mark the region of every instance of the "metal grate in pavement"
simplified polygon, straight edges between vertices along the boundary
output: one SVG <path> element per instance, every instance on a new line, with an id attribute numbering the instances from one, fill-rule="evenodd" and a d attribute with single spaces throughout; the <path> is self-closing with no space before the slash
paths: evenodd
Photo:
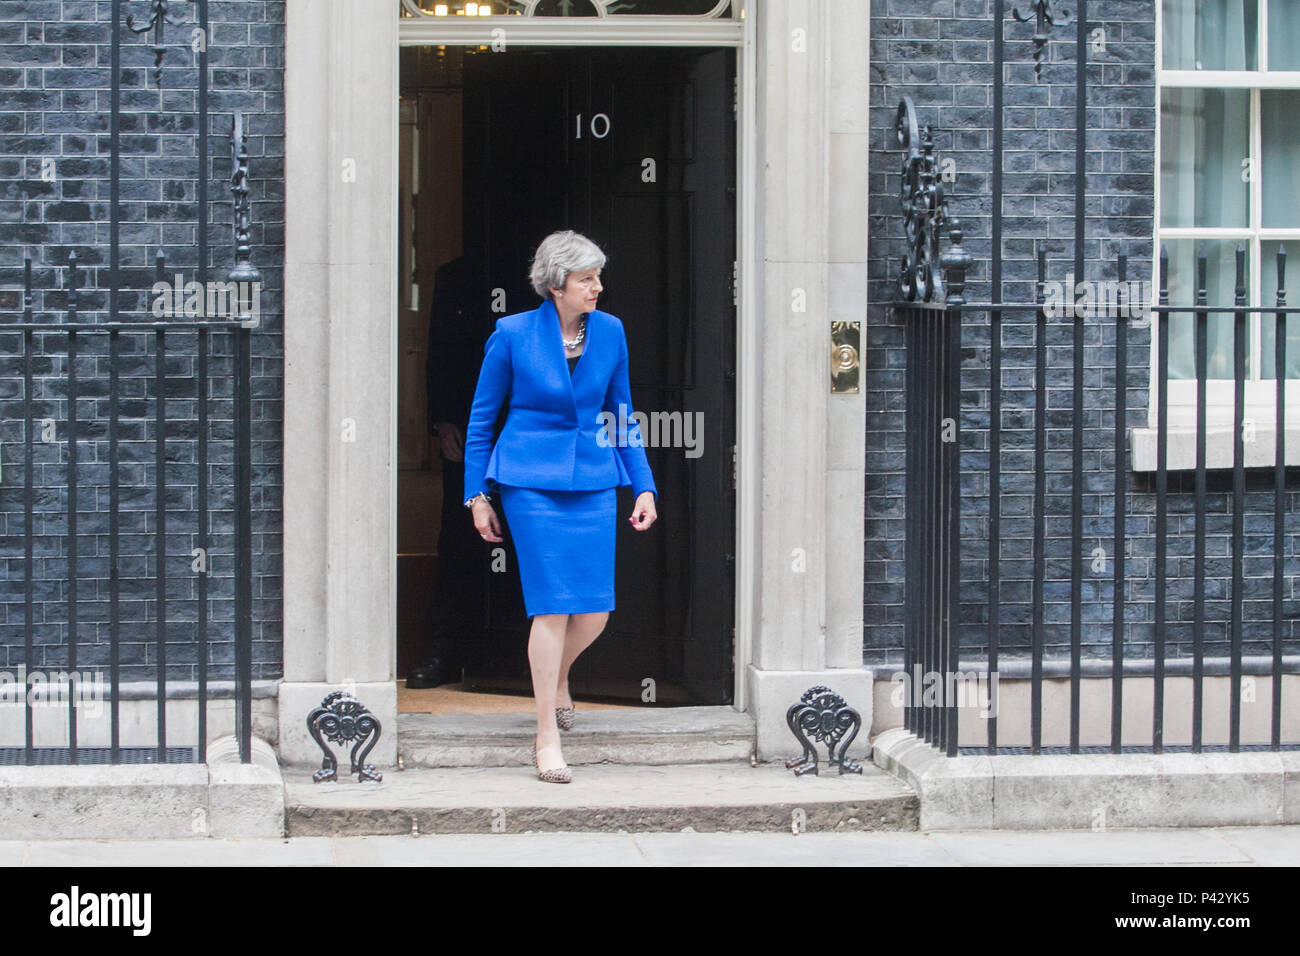
<path id="1" fill-rule="evenodd" d="M 37 766 L 72 765 L 70 747 L 37 747 L 32 749 L 32 764 Z M 119 747 L 118 752 L 118 764 L 155 764 L 159 762 L 157 747 Z M 85 765 L 112 765 L 112 750 L 108 747 L 78 747 L 77 752 L 77 763 Z M 196 747 L 167 747 L 165 754 L 165 764 L 197 763 Z M 25 749 L 21 747 L 0 747 L 0 766 L 21 766 L 27 763 Z"/>

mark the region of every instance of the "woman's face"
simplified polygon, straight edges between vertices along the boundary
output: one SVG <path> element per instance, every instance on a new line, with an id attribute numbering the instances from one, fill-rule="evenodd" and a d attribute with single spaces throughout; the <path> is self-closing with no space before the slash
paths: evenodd
<path id="1" fill-rule="evenodd" d="M 553 290 L 557 311 L 563 314 L 578 314 L 591 312 L 596 306 L 597 299 L 603 288 L 599 280 L 600 268 L 570 272 L 566 278 L 564 290 Z"/>

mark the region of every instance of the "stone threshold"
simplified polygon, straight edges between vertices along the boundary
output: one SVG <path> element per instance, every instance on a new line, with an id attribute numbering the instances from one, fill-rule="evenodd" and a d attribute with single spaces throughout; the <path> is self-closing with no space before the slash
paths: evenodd
<path id="1" fill-rule="evenodd" d="M 651 766 L 751 760 L 755 745 L 755 719 L 728 706 L 584 710 L 579 702 L 573 729 L 562 733 L 566 761 L 575 766 L 608 763 Z M 505 767 L 529 765 L 535 737 L 535 717 L 530 713 L 508 714 L 439 715 L 406 713 L 397 716 L 397 747 L 401 766 L 408 769 L 423 767 Z"/>
<path id="2" fill-rule="evenodd" d="M 337 782 L 313 784 L 310 767 L 285 767 L 286 829 L 290 837 L 452 833 L 736 831 L 800 832 L 838 832 L 917 829 L 920 806 L 914 793 L 892 776 L 867 763 L 862 774 L 839 774 L 822 766 L 820 776 L 797 777 L 781 765 L 735 762 L 657 766 L 609 764 L 574 768 L 572 784 L 543 784 L 529 766 L 405 770 L 386 774 L 381 783 L 360 783 L 346 775 Z"/>
<path id="3" fill-rule="evenodd" d="M 1300 751 L 1226 753 L 978 755 L 948 757 L 907 730 L 891 728 L 874 739 L 872 760 L 919 795 L 920 825 L 923 830 L 978 829 L 1029 830 L 1240 826 L 1300 823 Z"/>

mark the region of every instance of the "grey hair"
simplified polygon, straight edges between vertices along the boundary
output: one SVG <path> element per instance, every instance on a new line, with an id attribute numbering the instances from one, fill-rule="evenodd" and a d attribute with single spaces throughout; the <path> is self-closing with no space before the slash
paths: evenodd
<path id="1" fill-rule="evenodd" d="M 530 281 L 537 294 L 544 299 L 551 298 L 550 289 L 563 289 L 569 273 L 590 269 L 603 268 L 607 260 L 605 255 L 597 245 L 586 237 L 571 230 L 553 232 L 543 240 L 535 252 L 529 274 Z"/>

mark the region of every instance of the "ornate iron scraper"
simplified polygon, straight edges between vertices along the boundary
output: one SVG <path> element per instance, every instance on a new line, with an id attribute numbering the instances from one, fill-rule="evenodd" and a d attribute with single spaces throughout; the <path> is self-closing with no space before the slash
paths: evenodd
<path id="1" fill-rule="evenodd" d="M 825 686 L 816 686 L 804 692 L 799 702 L 791 706 L 787 712 L 787 722 L 791 731 L 803 747 L 803 753 L 786 761 L 786 767 L 794 769 L 796 776 L 808 773 L 818 774 L 818 760 L 814 745 L 817 741 L 828 746 L 828 762 L 833 766 L 838 766 L 841 774 L 847 772 L 862 773 L 861 764 L 846 759 L 848 749 L 860 730 L 862 721 L 859 713 L 847 704 L 843 698 Z"/>
<path id="2" fill-rule="evenodd" d="M 313 782 L 337 781 L 337 760 L 322 738 L 323 736 L 331 742 L 345 744 L 354 741 L 350 758 L 350 773 L 358 776 L 358 782 L 382 780 L 382 774 L 364 760 L 381 736 L 381 722 L 356 698 L 344 692 L 338 691 L 327 695 L 319 706 L 311 711 L 307 719 L 308 730 L 324 754 L 321 770 L 313 774 Z"/>

